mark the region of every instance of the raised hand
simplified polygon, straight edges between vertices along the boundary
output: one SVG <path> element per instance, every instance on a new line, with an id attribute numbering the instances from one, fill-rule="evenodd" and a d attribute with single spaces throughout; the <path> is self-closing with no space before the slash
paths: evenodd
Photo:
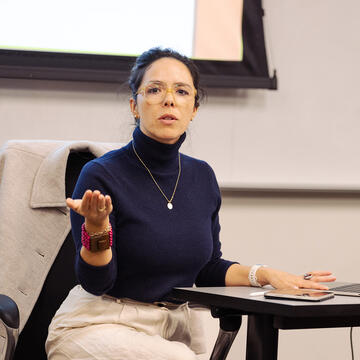
<path id="1" fill-rule="evenodd" d="M 86 218 L 85 219 L 86 227 L 96 228 L 101 228 L 106 227 L 109 221 L 109 216 L 113 209 L 111 198 L 109 195 L 104 195 L 99 192 L 101 191 L 95 190 L 96 191 L 87 190 L 83 195 L 82 199 L 75 199 L 67 198 L 66 201 L 67 205 L 74 211 Z"/>

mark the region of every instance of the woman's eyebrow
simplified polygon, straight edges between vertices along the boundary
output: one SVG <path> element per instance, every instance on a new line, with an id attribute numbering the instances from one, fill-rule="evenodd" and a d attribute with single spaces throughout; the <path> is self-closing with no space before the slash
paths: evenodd
<path id="1" fill-rule="evenodd" d="M 187 83 L 183 82 L 175 82 L 171 85 L 180 86 L 187 86 L 191 87 L 191 85 Z M 163 81 L 157 80 L 151 80 L 147 83 L 156 84 L 167 84 Z"/>
<path id="2" fill-rule="evenodd" d="M 158 80 L 149 80 L 149 83 L 158 83 L 162 84 L 165 82 Z"/>
<path id="3" fill-rule="evenodd" d="M 187 86 L 191 87 L 191 85 L 187 83 L 181 82 L 177 82 L 175 83 L 174 84 L 174 85 L 179 86 Z"/>

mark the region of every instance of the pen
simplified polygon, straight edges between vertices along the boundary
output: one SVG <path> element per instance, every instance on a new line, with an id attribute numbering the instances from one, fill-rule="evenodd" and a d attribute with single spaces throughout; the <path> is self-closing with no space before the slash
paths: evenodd
<path id="1" fill-rule="evenodd" d="M 264 295 L 266 291 L 261 291 L 259 292 L 253 292 L 248 295 L 252 296 L 260 296 Z"/>

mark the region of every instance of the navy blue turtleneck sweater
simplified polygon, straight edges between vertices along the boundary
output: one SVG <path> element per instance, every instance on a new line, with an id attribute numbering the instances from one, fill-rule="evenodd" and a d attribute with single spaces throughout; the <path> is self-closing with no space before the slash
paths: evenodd
<path id="1" fill-rule="evenodd" d="M 165 300 L 173 287 L 200 286 L 225 286 L 225 273 L 232 262 L 221 259 L 219 235 L 220 228 L 218 214 L 221 202 L 220 193 L 214 173 L 206 162 L 181 154 L 181 175 L 173 201 L 173 210 L 168 209 L 167 202 L 134 152 L 131 142 L 122 148 L 110 152 L 86 164 L 81 172 L 72 198 L 81 198 L 87 189 L 98 190 L 111 196 L 114 209 L 109 218 L 113 228 L 113 257 L 108 265 L 98 267 L 87 264 L 80 256 L 81 242 L 81 225 L 84 221 L 83 217 L 71 211 L 72 229 L 76 247 L 76 258 L 75 267 L 79 282 L 88 292 L 98 295 L 106 293 L 116 297 L 124 297 L 146 302 Z M 170 198 L 175 185 L 178 173 L 178 155 L 180 147 L 185 138 L 184 133 L 177 143 L 171 145 L 160 143 L 148 137 L 137 128 L 132 135 L 136 151 L 149 169 L 165 194 Z"/>

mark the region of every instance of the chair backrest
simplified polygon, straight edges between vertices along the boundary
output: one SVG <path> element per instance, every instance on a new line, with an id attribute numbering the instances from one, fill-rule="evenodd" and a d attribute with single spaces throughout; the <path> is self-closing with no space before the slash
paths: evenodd
<path id="1" fill-rule="evenodd" d="M 17 360 L 29 358 L 33 358 L 39 360 L 46 360 L 45 343 L 48 332 L 48 327 L 52 318 L 59 307 L 66 297 L 71 288 L 77 284 L 74 269 L 75 248 L 71 233 L 70 232 L 64 242 L 48 274 L 39 297 L 27 322 L 19 337 L 14 357 Z M 65 180 L 66 197 L 71 196 L 79 174 L 83 166 L 90 160 L 94 159 L 93 154 L 86 152 L 71 152 L 68 158 Z"/>

